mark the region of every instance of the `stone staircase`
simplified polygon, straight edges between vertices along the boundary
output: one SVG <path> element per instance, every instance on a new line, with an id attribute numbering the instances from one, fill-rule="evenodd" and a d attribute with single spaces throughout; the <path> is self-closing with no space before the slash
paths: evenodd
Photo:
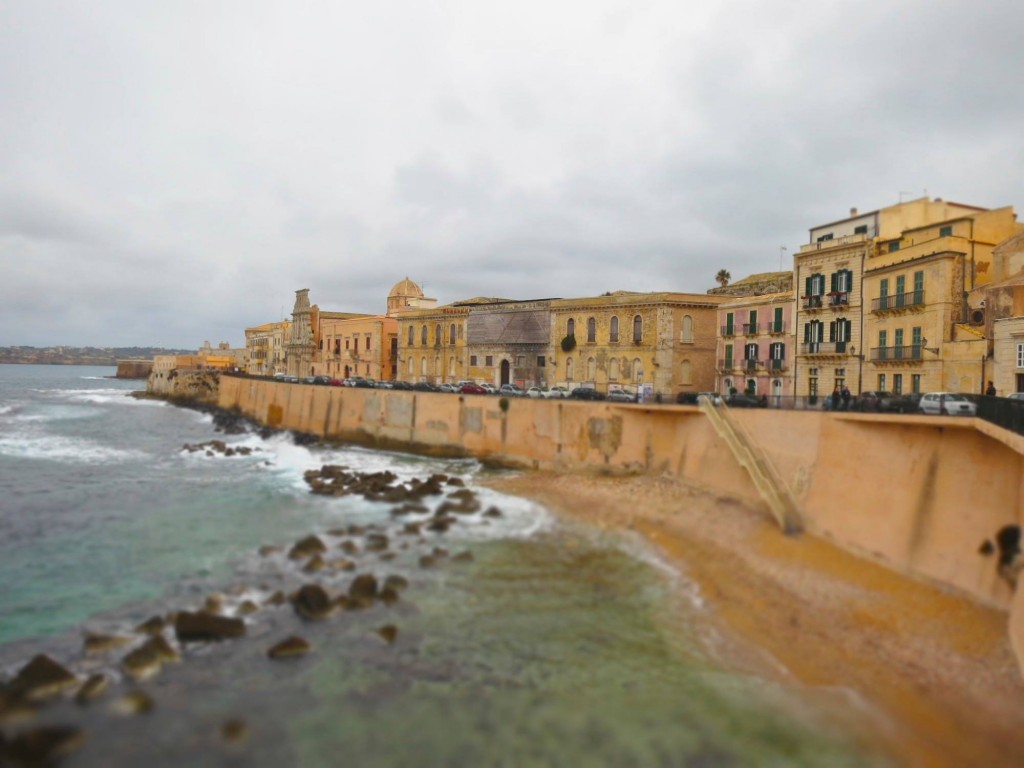
<path id="1" fill-rule="evenodd" d="M 731 417 L 725 404 L 715 406 L 707 396 L 700 396 L 699 407 L 708 418 L 717 433 L 726 443 L 741 466 L 745 468 L 785 534 L 792 535 L 802 532 L 803 528 L 798 506 L 791 492 L 768 458 L 745 429 Z"/>

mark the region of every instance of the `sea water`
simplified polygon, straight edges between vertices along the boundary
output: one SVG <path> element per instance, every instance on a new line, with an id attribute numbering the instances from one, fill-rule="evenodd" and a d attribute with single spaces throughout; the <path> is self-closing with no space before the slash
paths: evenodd
<path id="1" fill-rule="evenodd" d="M 107 368 L 0 365 L 0 680 L 9 679 L 37 652 L 46 652 L 80 676 L 100 671 L 115 681 L 107 695 L 85 708 L 63 698 L 40 712 L 36 723 L 74 724 L 88 734 L 84 746 L 64 761 L 67 766 L 330 766 L 795 766 L 889 764 L 870 744 L 878 723 L 844 692 L 777 684 L 731 667 L 714 643 L 708 613 L 694 587 L 641 543 L 558 520 L 538 505 L 486 489 L 487 471 L 473 460 L 442 460 L 349 447 L 303 447 L 287 434 L 217 434 L 210 415 L 129 396 L 142 382 L 115 380 Z M 407 517 L 393 517 L 394 504 L 311 495 L 302 474 L 325 464 L 341 464 L 361 473 L 389 470 L 405 481 L 438 473 L 459 478 L 502 516 L 465 515 L 445 533 L 402 534 Z M 127 634 L 151 616 L 199 608 L 212 593 L 222 594 L 229 613 L 245 599 L 266 607 L 247 617 L 245 638 L 184 648 L 184 658 L 141 684 L 126 678 L 118 662 L 127 649 L 86 655 L 82 633 Z M 356 573 L 404 576 L 410 583 L 398 603 L 305 623 L 287 606 L 265 606 L 268 596 L 312 582 L 342 594 Z M 315 532 L 333 549 L 347 539 L 360 546 L 356 571 L 305 572 L 284 553 L 293 542 Z M 109 704 L 137 687 L 150 695 L 155 707 L 145 715 L 117 716 Z M 314 650 L 301 658 L 272 662 L 267 648 L 293 634 L 306 638 Z M 343 533 L 350 525 L 373 526 L 390 538 L 387 554 L 366 552 L 364 539 Z M 215 438 L 252 450 L 245 456 L 182 449 Z M 244 739 L 224 739 L 226 722 L 240 723 Z M 7 738 L 34 724 L 0 724 Z M 381 638 L 384 625 L 398 629 L 394 643 Z M 471 552 L 471 562 L 454 562 L 461 552 Z M 261 556 L 265 544 L 282 548 Z M 695 597 L 679 607 L 680 594 Z"/>

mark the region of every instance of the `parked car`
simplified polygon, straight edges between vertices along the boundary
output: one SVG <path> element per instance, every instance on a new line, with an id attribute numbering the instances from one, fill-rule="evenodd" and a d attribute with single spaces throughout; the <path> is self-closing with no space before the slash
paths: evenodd
<path id="1" fill-rule="evenodd" d="M 311 376 L 307 376 L 301 378 L 301 383 L 308 384 L 316 384 L 316 377 Z"/>
<path id="2" fill-rule="evenodd" d="M 1014 400 L 1024 400 L 1024 392 L 1015 392 L 1007 395 L 1007 399 Z"/>
<path id="3" fill-rule="evenodd" d="M 920 413 L 920 401 L 922 397 L 922 393 L 906 393 L 895 398 L 893 405 L 894 412 L 906 414 L 909 413 Z"/>
<path id="4" fill-rule="evenodd" d="M 463 394 L 475 394 L 479 395 L 488 394 L 487 390 L 484 386 L 471 382 L 466 382 L 460 387 L 459 392 Z"/>
<path id="5" fill-rule="evenodd" d="M 338 387 L 343 386 L 343 380 L 335 378 L 330 378 L 329 385 L 333 387 Z"/>
<path id="6" fill-rule="evenodd" d="M 413 389 L 413 385 L 409 382 L 395 380 L 392 385 L 392 389 L 397 390 L 409 391 Z"/>
<path id="7" fill-rule="evenodd" d="M 388 380 L 378 380 L 375 385 L 377 389 L 393 389 L 395 382 Z"/>
<path id="8" fill-rule="evenodd" d="M 363 377 L 355 376 L 345 378 L 344 385 L 349 387 L 353 387 L 360 386 L 360 382 L 366 381 Z"/>
<path id="9" fill-rule="evenodd" d="M 319 375 L 312 377 L 312 383 L 316 385 L 329 386 L 331 382 L 331 377 L 324 375 Z"/>
<path id="10" fill-rule="evenodd" d="M 514 384 L 503 384 L 498 390 L 498 394 L 507 397 L 520 397 L 525 396 L 526 392 Z"/>
<path id="11" fill-rule="evenodd" d="M 540 399 L 561 398 L 561 394 L 552 394 L 550 390 L 534 386 L 536 387 L 531 387 L 526 390 L 526 396 L 533 398 Z"/>
<path id="12" fill-rule="evenodd" d="M 590 387 L 578 387 L 570 392 L 569 398 L 571 399 L 596 401 L 605 399 L 605 395 Z"/>
<path id="13" fill-rule="evenodd" d="M 290 383 L 298 383 L 300 379 L 296 376 L 292 375 L 285 375 L 280 378 L 281 382 Z"/>
<path id="14" fill-rule="evenodd" d="M 454 393 L 458 392 L 458 388 L 456 384 L 452 383 L 443 383 L 438 386 L 438 391 L 443 392 L 450 393 Z"/>
<path id="15" fill-rule="evenodd" d="M 724 401 L 727 406 L 735 408 L 754 408 L 767 407 L 767 399 L 764 395 L 760 396 L 746 393 L 735 393 L 727 396 Z"/>
<path id="16" fill-rule="evenodd" d="M 498 388 L 493 385 L 489 383 L 484 383 L 480 385 L 488 394 L 498 394 Z"/>
<path id="17" fill-rule="evenodd" d="M 636 402 L 636 395 L 622 389 L 609 391 L 606 398 L 608 401 L 617 402 Z"/>
<path id="18" fill-rule="evenodd" d="M 560 386 L 554 386 L 547 390 L 546 397 L 551 399 L 566 398 L 569 396 L 570 392 L 566 387 Z"/>
<path id="19" fill-rule="evenodd" d="M 945 392 L 934 392 L 922 395 L 919 405 L 919 409 L 921 413 L 936 415 L 963 415 L 972 416 L 976 415 L 977 406 L 962 394 Z"/>
<path id="20" fill-rule="evenodd" d="M 428 382 L 418 382 L 412 385 L 412 389 L 416 391 L 431 392 L 437 392 L 438 388 Z"/>
<path id="21" fill-rule="evenodd" d="M 874 391 L 870 390 L 861 392 L 853 406 L 853 410 L 879 412 L 895 412 L 897 408 L 899 397 L 890 392 L 886 391 Z"/>

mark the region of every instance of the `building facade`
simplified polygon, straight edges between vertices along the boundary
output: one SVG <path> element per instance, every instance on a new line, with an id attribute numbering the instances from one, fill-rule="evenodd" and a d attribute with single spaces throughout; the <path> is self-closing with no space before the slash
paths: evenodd
<path id="1" fill-rule="evenodd" d="M 288 319 L 244 329 L 248 362 L 246 370 L 250 375 L 271 376 L 277 373 L 285 373 L 285 342 L 289 339 L 291 323 Z"/>
<path id="2" fill-rule="evenodd" d="M 682 392 L 710 391 L 715 385 L 715 363 L 717 308 L 730 297 L 676 293 L 633 293 L 620 291 L 597 297 L 551 300 L 550 358 L 546 382 L 569 387 L 586 386 L 605 392 L 619 388 L 635 393 L 639 388 L 650 394 L 671 398 Z"/>
<path id="3" fill-rule="evenodd" d="M 718 309 L 717 381 L 714 391 L 725 395 L 733 390 L 774 397 L 792 397 L 795 392 L 792 366 L 795 350 L 794 324 L 796 303 L 794 293 L 789 291 L 726 301 Z"/>

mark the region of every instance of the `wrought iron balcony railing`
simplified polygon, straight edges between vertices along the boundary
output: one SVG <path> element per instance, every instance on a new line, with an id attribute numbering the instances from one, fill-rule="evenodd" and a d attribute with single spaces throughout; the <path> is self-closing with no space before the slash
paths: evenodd
<path id="1" fill-rule="evenodd" d="M 909 292 L 882 296 L 872 300 L 872 312 L 880 312 L 922 306 L 924 303 L 924 290 L 918 290 Z"/>
<path id="2" fill-rule="evenodd" d="M 912 345 L 910 346 L 889 346 L 872 348 L 870 354 L 871 361 L 876 362 L 909 361 L 919 361 L 923 359 L 923 345 Z"/>

